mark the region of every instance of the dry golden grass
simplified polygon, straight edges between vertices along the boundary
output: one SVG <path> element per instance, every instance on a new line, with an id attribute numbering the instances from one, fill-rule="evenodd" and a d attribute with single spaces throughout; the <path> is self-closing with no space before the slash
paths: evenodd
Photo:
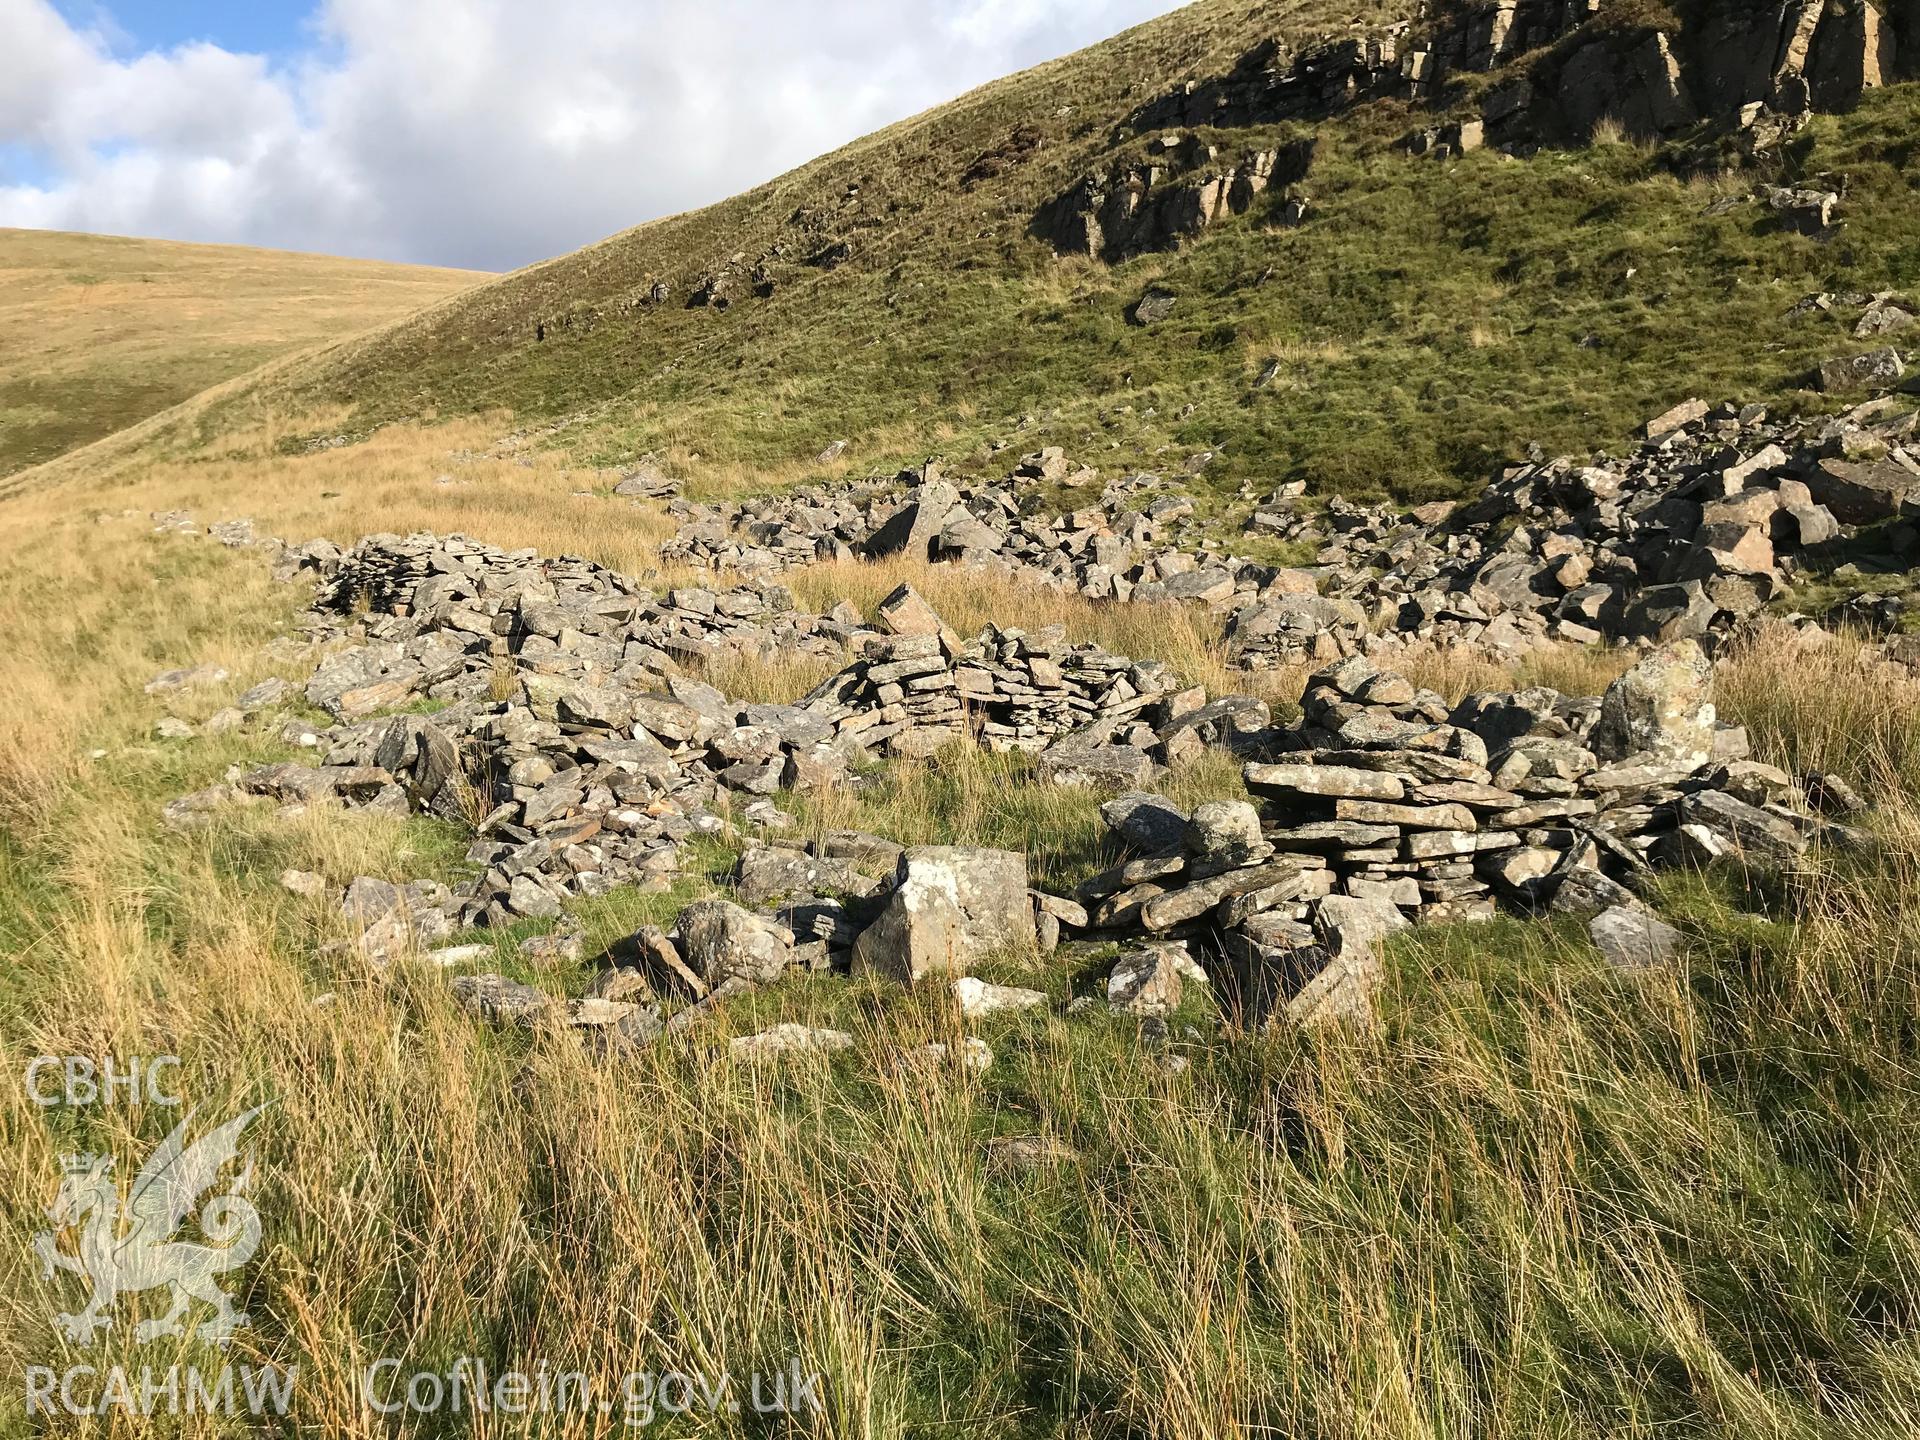
<path id="1" fill-rule="evenodd" d="M 405 315 L 488 278 L 480 273 L 256 249 L 0 228 L 0 476 L 39 462 L 152 415 L 218 382 L 243 374 L 274 357 L 346 337 Z"/>
<path id="2" fill-rule="evenodd" d="M 1402 1436 L 1908 1436 L 1920 1425 L 1913 1052 L 1919 832 L 1892 803 L 1884 854 L 1819 868 L 1778 894 L 1734 876 L 1672 882 L 1662 902 L 1693 940 L 1686 967 L 1633 984 L 1603 971 L 1576 930 L 1522 923 L 1420 934 L 1394 961 L 1380 1037 L 1227 1039 L 1195 1001 L 1173 1027 L 1190 1069 L 1171 1074 L 1130 1023 L 1063 1013 L 1083 960 L 1007 973 L 1050 994 L 1047 1013 L 983 1027 L 999 1058 L 984 1079 L 902 1066 L 903 1050 L 963 1033 L 942 998 L 821 976 L 746 997 L 684 1042 L 611 1063 L 562 1036 L 500 1036 L 454 1011 L 439 973 L 408 964 L 383 974 L 325 945 L 342 933 L 336 908 L 277 888 L 287 865 L 328 876 L 450 874 L 460 844 L 434 827 L 332 812 L 237 811 L 191 836 L 160 827 L 160 804 L 272 749 L 264 733 L 161 744 L 144 738 L 161 713 L 197 721 L 269 669 L 258 649 L 298 607 L 254 556 L 148 530 L 146 509 L 192 506 L 207 520 L 244 512 L 288 537 L 429 526 L 645 570 L 667 528 L 658 508 L 570 497 L 589 477 L 549 461 L 456 459 L 491 447 L 482 425 L 382 432 L 357 447 L 288 459 L 264 432 L 224 458 L 147 462 L 0 505 L 0 949 L 0 1056 L 16 1074 L 29 1054 L 180 1054 L 188 1098 L 218 1116 L 270 1097 L 255 1194 L 268 1236 L 240 1291 L 253 1322 L 228 1359 L 300 1368 L 294 1416 L 265 1426 L 182 1416 L 166 1434 L 588 1436 L 608 1433 L 603 1416 L 377 1416 L 351 1399 L 356 1369 L 384 1354 L 436 1371 L 463 1355 L 577 1367 L 604 1388 L 626 1370 L 771 1371 L 793 1354 L 824 1375 L 825 1412 L 778 1434 Z M 178 1117 L 151 1107 L 43 1114 L 10 1085 L 0 1102 L 0 1367 L 221 1362 L 196 1344 L 135 1346 L 124 1327 L 83 1350 L 51 1326 L 77 1286 L 44 1281 L 29 1256 L 61 1150 L 109 1149 L 129 1172 Z M 962 750 L 806 804 L 805 825 L 1022 845 L 1045 883 L 1064 884 L 1097 860 L 1094 798 L 1025 785 L 1021 761 Z M 1771 639 L 1726 666 L 1721 700 L 1768 752 L 1913 794 L 1914 687 L 1871 689 L 1845 644 L 1811 658 Z M 910 579 L 957 627 L 1052 624 L 1227 689 L 1214 620 L 1192 609 L 1100 606 L 960 571 L 902 564 L 824 567 L 787 578 L 806 605 L 875 600 Z M 1445 695 L 1524 682 L 1596 690 L 1622 657 L 1575 651 L 1507 672 L 1456 653 L 1412 657 L 1410 672 Z M 846 1056 L 756 1068 L 727 1062 L 725 1041 L 781 1019 L 843 1027 L 857 1042 Z M 698 872 L 670 897 L 623 893 L 581 909 L 594 950 L 711 886 Z M 984 1142 L 1007 1133 L 1057 1136 L 1077 1158 L 1029 1175 L 989 1162 Z M 717 674 L 736 693 L 790 699 L 821 667 L 799 658 Z M 148 698 L 140 685 L 163 666 L 212 661 L 234 673 L 210 691 Z M 1235 766 L 1217 756 L 1170 779 L 1177 799 L 1234 792 Z M 509 935 L 483 964 L 576 994 L 584 972 L 522 968 Z M 143 1436 L 165 1428 L 114 1415 L 55 1433 Z M 0 1393 L 0 1432 L 32 1433 L 18 1387 Z M 751 1416 L 686 1422 L 684 1434 L 756 1435 Z"/>
<path id="3" fill-rule="evenodd" d="M 1833 771 L 1876 797 L 1920 789 L 1920 689 L 1911 676 L 1874 658 L 1873 648 L 1857 636 L 1831 636 L 1797 631 L 1783 624 L 1766 626 L 1729 656 L 1717 671 L 1717 691 L 1723 711 L 1747 725 L 1758 750 L 1767 758 L 1796 772 Z"/>

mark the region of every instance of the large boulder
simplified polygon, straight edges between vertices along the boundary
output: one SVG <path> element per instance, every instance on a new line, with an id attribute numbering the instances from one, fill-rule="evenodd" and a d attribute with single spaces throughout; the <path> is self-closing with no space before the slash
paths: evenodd
<path id="1" fill-rule="evenodd" d="M 1687 766 L 1703 765 L 1712 755 L 1717 714 L 1712 699 L 1712 669 L 1698 643 L 1687 638 L 1657 648 L 1606 689 L 1590 742 L 1593 753 L 1603 761 L 1616 761 L 1644 753 Z"/>
<path id="2" fill-rule="evenodd" d="M 1615 906 L 1600 913 L 1589 922 L 1589 934 L 1595 946 L 1615 968 L 1628 971 L 1652 968 L 1673 957 L 1681 947 L 1682 938 L 1678 931 L 1643 910 L 1626 906 Z"/>
<path id="3" fill-rule="evenodd" d="M 1805 484 L 1813 501 L 1824 507 L 1841 522 L 1858 525 L 1869 524 L 1897 515 L 1907 495 L 1920 487 L 1912 473 L 1889 461 L 1861 463 L 1827 458 L 1807 476 Z"/>
<path id="4" fill-rule="evenodd" d="M 1663 642 L 1687 639 L 1705 634 L 1710 630 L 1718 610 L 1700 580 L 1691 579 L 1677 583 L 1655 586 L 1641 591 L 1622 617 L 1620 629 L 1625 636 Z"/>
<path id="5" fill-rule="evenodd" d="M 883 912 L 855 941 L 852 959 L 853 972 L 881 974 L 908 985 L 928 975 L 957 973 L 998 951 L 1032 948 L 1036 940 L 1025 855 L 1017 852 L 983 848 L 930 846 L 909 848 L 899 860 L 895 888 Z"/>
<path id="6" fill-rule="evenodd" d="M 1822 362 L 1818 371 L 1819 389 L 1828 393 L 1869 386 L 1890 386 L 1899 383 L 1906 369 L 1898 352 L 1888 347 L 1865 353 L 1833 357 Z"/>
<path id="7" fill-rule="evenodd" d="M 732 979 L 760 985 L 778 980 L 793 961 L 791 936 L 771 922 L 727 901 L 706 899 L 682 910 L 677 923 L 681 951 L 689 965 L 706 985 L 712 988 Z"/>

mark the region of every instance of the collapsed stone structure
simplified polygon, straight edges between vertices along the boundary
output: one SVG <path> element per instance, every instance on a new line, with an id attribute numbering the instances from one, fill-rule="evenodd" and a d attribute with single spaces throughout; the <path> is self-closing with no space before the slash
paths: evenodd
<path id="1" fill-rule="evenodd" d="M 1040 753 L 1043 767 L 1061 780 L 1143 779 L 1233 718 L 1266 711 L 1247 697 L 1209 707 L 1204 689 L 1180 687 L 1167 667 L 1068 643 L 1057 629 L 1032 634 L 995 628 L 965 644 L 907 587 L 881 603 L 872 629 L 843 605 L 833 617 L 801 614 L 783 588 L 756 582 L 720 592 L 682 588 L 659 595 L 589 561 L 504 551 L 457 536 L 373 536 L 344 553 L 325 541 L 284 552 L 278 573 L 319 578 L 309 634 L 329 647 L 305 688 L 305 698 L 339 722 L 323 731 L 296 721 L 283 738 L 319 751 L 319 763 L 271 762 L 173 804 L 170 819 L 195 825 L 236 794 L 300 805 L 335 802 L 404 814 L 417 809 L 475 830 L 468 860 L 483 872 L 466 894 L 441 890 L 409 902 L 413 925 L 428 932 L 557 915 L 566 898 L 674 876 L 684 841 L 723 828 L 713 806 L 728 791 L 761 824 L 781 825 L 785 817 L 757 797 L 842 783 L 860 760 L 927 755 L 955 739 Z M 739 704 L 686 670 L 724 654 L 822 653 L 841 658 L 855 658 L 797 704 Z M 426 714 L 389 712 L 425 701 L 439 707 Z"/>
<path id="2" fill-rule="evenodd" d="M 324 732 L 292 723 L 285 738 L 322 750 L 321 765 L 273 762 L 168 807 L 175 824 L 203 824 L 241 796 L 426 812 L 471 828 L 471 886 L 355 879 L 340 899 L 367 957 L 380 961 L 474 925 L 560 917 L 567 898 L 673 876 L 684 840 L 727 828 L 716 799 L 851 783 L 851 762 L 961 740 L 1041 751 L 1035 781 L 1101 786 L 1114 863 L 1061 896 L 1032 888 L 1025 854 L 973 847 L 901 847 L 882 837 L 835 831 L 803 848 L 779 840 L 784 813 L 761 797 L 746 812 L 762 836 L 741 858 L 734 900 L 703 900 L 682 913 L 672 933 L 640 931 L 587 995 L 565 1003 L 497 975 L 461 976 L 454 996 L 480 1017 L 514 1025 L 566 1024 L 619 1048 L 645 1043 L 798 966 L 950 984 L 968 1015 L 1045 1003 L 1040 993 L 985 985 L 968 973 L 982 960 L 1085 940 L 1121 944 L 1105 993 L 1112 1008 L 1150 1018 L 1175 1009 L 1186 985 L 1209 984 L 1244 1023 L 1369 1018 L 1383 936 L 1404 925 L 1484 918 L 1498 906 L 1592 912 L 1595 942 L 1620 964 L 1651 964 L 1678 941 L 1636 898 L 1637 877 L 1655 864 L 1697 864 L 1728 855 L 1791 867 L 1814 842 L 1853 844 L 1856 833 L 1815 811 L 1859 806 L 1832 777 L 1793 777 L 1748 758 L 1745 734 L 1716 720 L 1708 658 L 1691 640 L 1655 650 L 1596 701 L 1543 690 L 1472 695 L 1455 707 L 1358 655 L 1338 660 L 1308 680 L 1296 721 L 1276 726 L 1261 701 L 1180 689 L 1163 666 L 996 628 L 965 645 L 907 589 L 879 606 L 881 631 L 850 630 L 858 658 L 796 705 L 740 705 L 680 671 L 656 642 L 705 624 L 704 644 L 741 643 L 740 602 L 658 601 L 613 571 L 445 538 L 374 536 L 346 554 L 325 543 L 282 552 L 280 574 L 319 577 L 315 635 L 360 641 L 322 660 L 306 693 L 342 721 Z M 1249 795 L 1182 810 L 1143 786 L 1157 770 L 1216 746 L 1237 755 Z M 769 607 L 765 588 L 745 587 L 768 627 L 826 642 L 819 619 Z M 810 1034 L 757 1040 L 742 1056 L 835 1044 Z M 578 953 L 563 932 L 526 942 L 539 952 Z M 424 695 L 445 705 L 431 713 L 381 713 Z M 448 965 L 474 958 L 470 947 L 435 951 Z M 377 659 L 377 694 L 356 682 Z M 1105 751 L 1132 752 L 1130 766 L 1100 760 Z M 524 666 L 503 686 L 502 655 Z M 305 892 L 325 882 L 289 876 Z"/>
<path id="3" fill-rule="evenodd" d="M 1253 502 L 1247 533 L 1317 549 L 1312 565 L 1285 567 L 1210 550 L 1187 496 L 1155 475 L 1122 476 L 1077 510 L 1041 509 L 1045 499 L 1098 481 L 1055 448 L 1029 455 L 991 484 L 955 480 L 937 468 L 807 489 L 731 507 L 679 507 L 687 520 L 664 557 L 765 575 L 810 561 L 910 553 L 1104 600 L 1198 602 L 1225 616 L 1233 658 L 1248 669 L 1323 662 L 1356 652 L 1382 657 L 1413 644 L 1466 644 L 1508 656 L 1554 641 L 1716 639 L 1752 617 L 1808 564 L 1872 530 L 1894 557 L 1913 548 L 1920 455 L 1912 412 L 1883 395 L 1821 420 L 1776 419 L 1759 406 L 1688 401 L 1648 422 L 1641 447 L 1628 456 L 1542 459 L 1504 469 L 1474 502 L 1399 509 L 1332 499 L 1317 509 L 1292 485 Z M 1901 354 L 1886 347 L 1823 365 L 1819 382 L 1836 390 L 1903 379 Z M 1863 316 L 1912 316 L 1900 297 L 1864 297 Z M 1837 297 L 1817 296 L 1802 304 L 1831 308 Z"/>
<path id="4" fill-rule="evenodd" d="M 1193 980 L 1214 984 L 1247 1023 L 1261 1024 L 1283 1011 L 1299 1022 L 1367 1016 L 1378 977 L 1378 940 L 1404 925 L 1485 918 L 1499 907 L 1591 915 L 1601 949 L 1624 965 L 1659 959 L 1672 936 L 1635 894 L 1640 876 L 1656 865 L 1695 865 L 1733 854 L 1763 865 L 1792 867 L 1815 840 L 1853 844 L 1855 832 L 1814 812 L 1807 790 L 1841 812 L 1859 805 L 1845 787 L 1802 781 L 1748 757 L 1745 732 L 1719 724 L 1711 700 L 1711 667 L 1697 646 L 1688 641 L 1653 653 L 1598 700 L 1574 701 L 1549 690 L 1473 695 L 1455 707 L 1356 656 L 1312 676 L 1295 724 L 1242 729 L 1226 742 L 1245 756 L 1245 786 L 1260 803 L 1226 800 L 1184 811 L 1154 793 L 1127 792 L 1103 804 L 1116 862 L 1066 895 L 1019 895 L 1020 856 L 978 851 L 887 851 L 869 836 L 858 840 L 882 861 L 849 899 L 802 893 L 844 871 L 856 839 L 836 836 L 809 856 L 781 849 L 748 854 L 741 876 L 754 899 L 786 901 L 779 915 L 823 946 L 828 967 L 877 969 L 907 981 L 959 974 L 1029 928 L 1041 949 L 1076 937 L 1131 945 L 1114 964 L 1108 1002 L 1143 1016 L 1167 1012 Z M 972 943 L 942 910 L 998 913 L 998 940 Z M 984 865 L 1000 878 L 974 886 L 963 877 L 968 865 Z"/>

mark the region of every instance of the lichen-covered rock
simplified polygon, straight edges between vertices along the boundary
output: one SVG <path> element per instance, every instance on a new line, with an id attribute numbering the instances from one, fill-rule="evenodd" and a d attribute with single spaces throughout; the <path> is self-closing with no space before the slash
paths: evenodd
<path id="1" fill-rule="evenodd" d="M 1717 713 L 1712 698 L 1712 668 L 1700 646 L 1690 639 L 1658 647 L 1606 689 L 1591 740 L 1592 752 L 1604 762 L 1644 754 L 1690 766 L 1704 765 L 1712 756 Z"/>
<path id="2" fill-rule="evenodd" d="M 677 921 L 681 952 L 688 964 L 707 986 L 717 986 L 733 978 L 757 985 L 778 981 L 792 963 L 792 938 L 771 923 L 737 905 L 721 900 L 706 900 L 683 909 Z"/>
<path id="3" fill-rule="evenodd" d="M 885 975 L 907 985 L 929 975 L 954 973 L 998 952 L 1032 950 L 1036 939 L 1025 855 L 1015 852 L 981 847 L 912 847 L 901 856 L 892 893 L 880 915 L 855 941 L 852 960 L 855 972 Z"/>
<path id="4" fill-rule="evenodd" d="M 1108 1006 L 1116 1012 L 1141 1016 L 1165 1016 L 1179 1007 L 1183 992 L 1186 966 L 1181 964 L 1185 952 L 1175 945 L 1155 944 L 1126 952 L 1115 961 L 1107 982 L 1106 993 Z"/>
<path id="5" fill-rule="evenodd" d="M 963 1016 L 969 1019 L 976 1019 L 1007 1011 L 1021 1011 L 1043 1006 L 1047 1000 L 1045 993 L 1025 988 L 994 985 L 969 976 L 953 981 L 951 992 Z"/>
<path id="6" fill-rule="evenodd" d="M 852 1048 L 855 1038 L 847 1032 L 829 1028 L 815 1028 L 792 1022 L 783 1022 L 755 1034 L 736 1037 L 729 1041 L 729 1055 L 733 1060 L 754 1061 L 792 1054 L 829 1054 Z"/>
<path id="7" fill-rule="evenodd" d="M 1594 944 L 1612 965 L 1621 970 L 1647 969 L 1669 960 L 1680 948 L 1682 938 L 1677 930 L 1641 909 L 1616 906 L 1603 911 L 1589 922 L 1589 934 Z"/>

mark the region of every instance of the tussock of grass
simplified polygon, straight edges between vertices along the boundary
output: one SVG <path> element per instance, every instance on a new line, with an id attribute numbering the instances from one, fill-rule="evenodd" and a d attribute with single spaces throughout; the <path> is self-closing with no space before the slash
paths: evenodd
<path id="1" fill-rule="evenodd" d="M 324 948 L 339 917 L 275 885 L 288 864 L 330 876 L 457 874 L 461 846 L 450 828 L 317 811 L 294 821 L 246 810 L 197 836 L 163 832 L 157 806 L 273 745 L 244 735 L 165 746 L 141 738 L 163 710 L 198 719 L 260 673 L 255 651 L 292 607 L 249 556 L 29 508 L 9 535 L 0 592 L 9 808 L 0 824 L 0 930 L 14 961 L 0 990 L 0 1049 L 30 1053 L 179 1053 L 189 1097 L 215 1115 L 275 1097 L 261 1134 L 257 1202 L 268 1238 L 244 1279 L 248 1358 L 300 1367 L 299 1428 L 361 1434 L 369 1420 L 345 1399 L 354 1368 L 389 1352 L 420 1368 L 543 1355 L 606 1379 L 628 1369 L 771 1370 L 796 1353 L 825 1376 L 816 1433 L 1139 1434 L 1905 1437 L 1919 1424 L 1920 1089 L 1915 1083 L 1917 793 L 1903 695 L 1860 685 L 1844 644 L 1823 658 L 1761 643 L 1727 666 L 1721 704 L 1774 757 L 1837 766 L 1886 802 L 1885 848 L 1787 881 L 1732 871 L 1666 882 L 1661 905 L 1691 938 L 1685 966 L 1641 981 L 1610 974 L 1568 923 L 1423 931 L 1395 946 L 1380 1035 L 1236 1039 L 1214 1031 L 1197 996 L 1171 1027 L 1189 1069 L 1172 1075 L 1128 1020 L 1063 1014 L 1069 995 L 1097 989 L 1098 969 L 1062 959 L 1018 974 L 1051 996 L 1050 1011 L 982 1027 L 999 1057 L 985 1078 L 901 1068 L 902 1049 L 961 1034 L 937 990 L 906 997 L 877 984 L 802 978 L 730 1008 L 686 1043 L 607 1063 L 566 1040 L 493 1033 L 454 1011 L 439 972 L 408 964 L 383 974 Z M 1030 847 L 1042 880 L 1064 885 L 1098 862 L 1095 797 L 1022 786 L 1020 759 L 957 752 L 806 803 L 805 824 Z M 161 1363 L 117 1330 L 82 1357 L 54 1338 L 49 1317 L 75 1298 L 27 1266 L 57 1150 L 111 1148 L 129 1169 L 178 1119 L 158 1108 L 40 1112 L 13 1086 L 0 1097 L 0 1136 L 17 1162 L 0 1175 L 0 1363 Z M 433 514 L 437 438 L 387 431 L 359 458 L 366 492 L 323 501 L 351 463 L 339 456 L 284 461 L 257 498 L 277 527 Z M 966 575 L 898 569 L 800 578 L 870 601 L 909 574 L 957 624 L 1063 622 L 1138 654 L 1165 653 L 1191 613 L 1001 593 Z M 557 498 L 563 474 L 479 465 L 459 523 L 476 534 L 617 558 L 642 542 Z M 785 1018 L 852 1031 L 848 1055 L 752 1068 L 725 1061 L 726 1038 Z M 581 907 L 592 949 L 677 911 L 726 861 L 708 851 L 670 895 L 625 891 Z M 1617 657 L 1577 654 L 1512 677 L 1440 656 L 1413 669 L 1447 694 L 1530 679 L 1603 684 Z M 195 504 L 240 493 L 240 461 L 129 478 L 127 505 L 181 488 Z M 1028 1175 L 988 1163 L 991 1136 L 1049 1134 L 1079 1157 Z M 202 659 L 234 670 L 226 687 L 162 702 L 138 688 L 159 667 Z M 1169 782 L 1183 802 L 1236 790 L 1234 766 L 1216 757 Z M 513 931 L 487 965 L 574 994 L 584 972 L 528 970 Z M 499 1435 L 594 1433 L 495 1415 Z M 466 1433 L 467 1425 L 399 1421 L 394 1434 Z M 1196 628 L 1191 668 L 1215 664 Z"/>
<path id="2" fill-rule="evenodd" d="M 1870 661 L 1857 640 L 1805 636 L 1784 625 L 1766 627 L 1751 643 L 1738 649 L 1718 671 L 1717 690 L 1723 712 L 1747 725 L 1761 754 L 1796 771 L 1829 769 L 1871 796 L 1913 791 L 1920 783 L 1920 686 Z"/>

